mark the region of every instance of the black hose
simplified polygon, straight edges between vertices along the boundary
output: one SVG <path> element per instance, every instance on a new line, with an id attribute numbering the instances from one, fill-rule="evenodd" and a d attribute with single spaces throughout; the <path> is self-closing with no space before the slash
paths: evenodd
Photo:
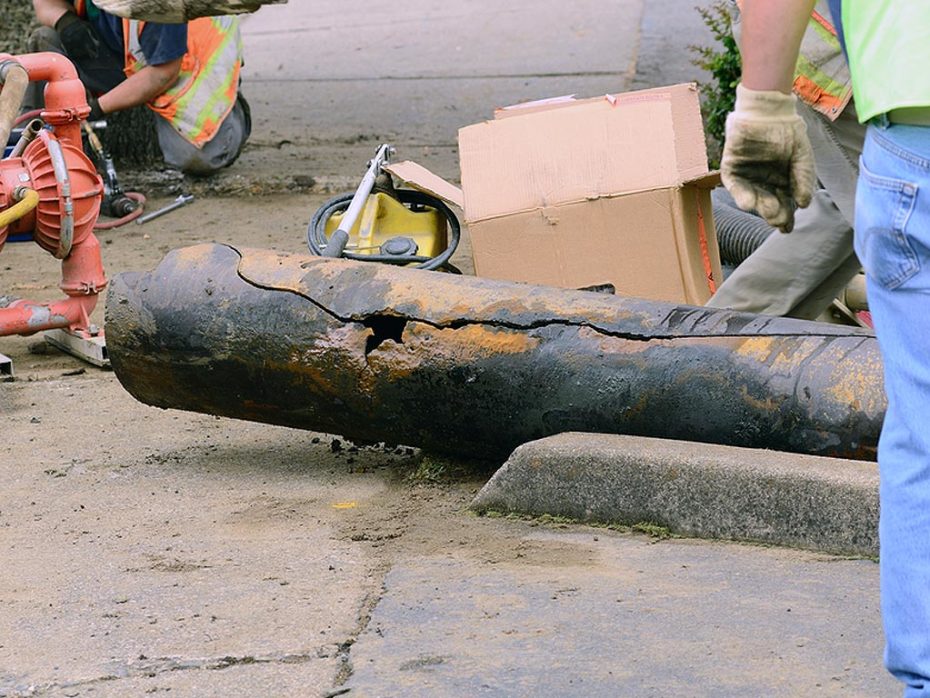
<path id="1" fill-rule="evenodd" d="M 759 217 L 743 211 L 730 204 L 721 197 L 714 196 L 713 201 L 713 213 L 721 260 L 725 264 L 738 265 L 751 255 L 776 230 Z"/>
<path id="2" fill-rule="evenodd" d="M 342 257 L 359 261 L 366 261 L 400 265 L 406 265 L 416 261 L 414 268 L 429 270 L 451 267 L 448 263 L 457 248 L 461 238 L 461 227 L 456 216 L 446 204 L 437 198 L 418 191 L 401 189 L 396 191 L 396 198 L 405 205 L 419 205 L 436 209 L 447 219 L 450 231 L 450 238 L 448 246 L 442 253 L 432 258 L 418 255 L 400 256 L 377 254 L 367 255 L 343 252 Z M 321 257 L 327 244 L 326 223 L 330 217 L 347 209 L 354 195 L 350 193 L 335 197 L 325 202 L 313 215 L 307 229 L 307 242 L 310 253 Z"/>

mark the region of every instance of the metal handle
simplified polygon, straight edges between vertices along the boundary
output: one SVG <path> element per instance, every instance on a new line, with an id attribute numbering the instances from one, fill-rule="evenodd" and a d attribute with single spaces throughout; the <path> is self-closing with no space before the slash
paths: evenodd
<path id="1" fill-rule="evenodd" d="M 341 257 L 349 240 L 349 235 L 365 204 L 374 186 L 376 178 L 395 150 L 391 144 L 381 144 L 375 156 L 369 163 L 369 167 L 343 216 L 339 226 L 330 237 L 322 252 L 322 256 L 333 258 Z"/>
<path id="2" fill-rule="evenodd" d="M 137 219 L 136 223 L 140 225 L 152 220 L 194 201 L 194 195 L 182 195 L 177 196 L 175 201 L 157 210 L 143 216 Z"/>

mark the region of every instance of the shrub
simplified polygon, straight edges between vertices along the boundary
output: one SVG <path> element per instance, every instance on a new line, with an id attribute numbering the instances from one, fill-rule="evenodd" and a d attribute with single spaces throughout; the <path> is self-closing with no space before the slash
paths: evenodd
<path id="1" fill-rule="evenodd" d="M 727 115 L 733 108 L 735 100 L 735 90 L 741 75 L 741 59 L 732 28 L 732 11 L 727 0 L 716 0 L 708 6 L 695 8 L 712 34 L 715 43 L 711 46 L 689 45 L 689 50 L 696 55 L 691 62 L 711 74 L 711 81 L 699 84 L 702 98 L 702 108 L 708 142 L 708 148 L 712 166 L 717 168 L 725 137 L 725 122 Z"/>

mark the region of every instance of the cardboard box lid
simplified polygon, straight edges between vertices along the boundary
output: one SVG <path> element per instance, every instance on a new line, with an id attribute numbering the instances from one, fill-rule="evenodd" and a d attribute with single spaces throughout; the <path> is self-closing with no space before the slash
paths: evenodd
<path id="1" fill-rule="evenodd" d="M 390 163 L 383 168 L 402 181 L 417 190 L 436 197 L 461 209 L 464 205 L 463 194 L 462 190 L 431 172 L 426 168 L 412 161 L 404 161 L 397 163 Z"/>
<path id="2" fill-rule="evenodd" d="M 697 89 L 693 83 L 583 100 L 559 100 L 552 104 L 536 104 L 498 112 L 498 119 L 462 128 L 458 133 L 466 221 L 470 222 L 579 201 L 680 185 L 709 173 Z"/>

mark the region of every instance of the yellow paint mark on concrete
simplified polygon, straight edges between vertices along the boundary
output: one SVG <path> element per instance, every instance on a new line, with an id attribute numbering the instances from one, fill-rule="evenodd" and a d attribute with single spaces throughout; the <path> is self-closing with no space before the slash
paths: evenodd
<path id="1" fill-rule="evenodd" d="M 358 504 L 356 501 L 347 501 L 345 502 L 338 502 L 333 504 L 332 508 L 339 510 L 345 510 L 357 508 Z"/>

